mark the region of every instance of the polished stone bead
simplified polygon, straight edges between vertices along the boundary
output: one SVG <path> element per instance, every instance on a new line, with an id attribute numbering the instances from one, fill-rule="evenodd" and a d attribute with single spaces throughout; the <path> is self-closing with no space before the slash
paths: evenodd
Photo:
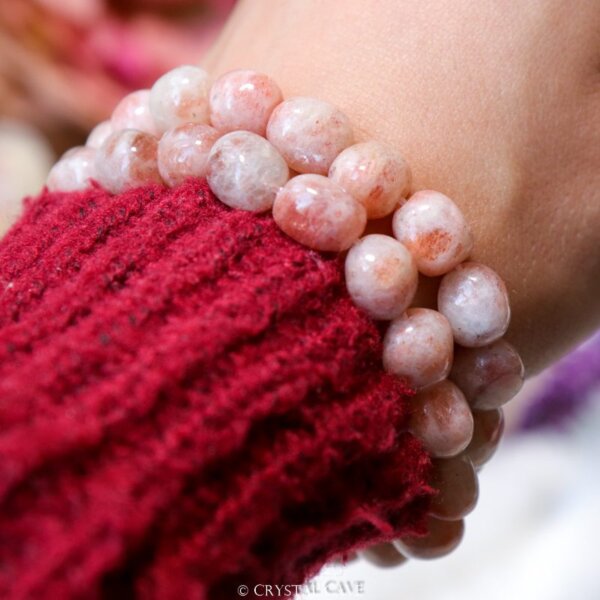
<path id="1" fill-rule="evenodd" d="M 469 256 L 473 247 L 473 236 L 462 213 L 455 203 L 446 196 L 438 192 L 426 190 L 415 193 L 395 213 L 393 219 L 393 229 L 395 237 L 407 246 L 415 258 L 419 271 L 428 276 L 440 276 L 450 271 Z"/>
<path id="2" fill-rule="evenodd" d="M 464 534 L 464 520 L 452 521 L 437 519 L 434 517 L 429 517 L 426 524 L 428 532 L 426 536 L 422 537 L 415 537 L 409 536 L 393 541 L 396 548 L 404 555 L 410 558 L 421 559 L 432 559 L 439 558 L 448 554 L 454 550 L 460 543 Z"/>
<path id="3" fill-rule="evenodd" d="M 431 309 L 419 308 L 411 308 L 402 316 L 392 322 L 389 327 L 384 339 L 383 350 L 383 365 L 386 370 L 398 376 L 406 378 L 410 384 L 416 388 L 420 389 L 443 380 L 448 375 L 452 363 L 453 349 L 453 338 L 450 326 L 446 318 L 440 313 Z"/>
<path id="4" fill-rule="evenodd" d="M 212 190 L 221 201 L 231 207 L 256 212 L 268 211 L 272 206 L 277 193 L 286 183 L 289 177 L 289 169 L 284 160 L 274 147 L 265 138 L 247 131 L 235 131 L 222 136 L 213 146 L 209 154 L 207 179 Z"/>
<path id="5" fill-rule="evenodd" d="M 457 520 L 463 518 L 473 510 L 477 502 L 479 491 L 477 474 L 470 459 L 463 454 L 455 457 L 434 460 L 430 485 L 439 492 L 432 500 L 429 513 L 434 517 L 446 520 Z"/>
<path id="6" fill-rule="evenodd" d="M 189 122 L 209 124 L 209 107 L 208 102 L 209 80 L 208 74 L 202 69 L 196 66 L 184 65 L 170 71 L 157 80 L 151 90 L 150 97 L 150 108 L 159 131 L 162 132 Z"/>
<path id="7" fill-rule="evenodd" d="M 300 173 L 312 173 L 326 175 L 333 161 L 341 151 L 350 146 L 353 140 L 352 128 L 348 117 L 338 109 L 327 102 L 307 97 L 294 97 L 282 102 L 274 109 L 267 126 L 267 138 L 281 153 L 291 168 Z"/>
<path id="8" fill-rule="evenodd" d="M 464 453 L 472 462 L 477 469 L 487 462 L 494 454 L 501 440 L 504 429 L 504 418 L 502 409 L 493 409 L 491 410 L 481 411 L 477 410 L 473 411 L 474 425 L 474 430 L 472 440 Z"/>
<path id="9" fill-rule="evenodd" d="M 161 138 L 158 145 L 158 165 L 161 176 L 167 185 L 172 187 L 181 183 L 191 176 L 201 178 L 206 177 L 208 170 L 208 159 L 210 151 L 220 135 L 218 131 L 209 125 L 193 123 L 188 123 L 169 130 Z"/>
<path id="10" fill-rule="evenodd" d="M 155 136 L 159 133 L 149 106 L 150 90 L 138 90 L 127 95 L 121 100 L 112 113 L 111 120 L 112 130 L 115 131 L 127 129 L 135 129 Z"/>
<path id="11" fill-rule="evenodd" d="M 86 141 L 86 146 L 90 148 L 97 149 L 101 147 L 106 140 L 113 132 L 113 127 L 111 121 L 107 120 L 100 123 L 93 128 L 88 137 Z"/>
<path id="12" fill-rule="evenodd" d="M 458 385 L 473 408 L 480 410 L 486 410 L 500 407 L 514 397 L 522 387 L 524 379 L 524 367 L 521 359 L 514 347 L 504 340 L 500 339 L 490 345 L 479 348 L 457 348 L 450 378 Z"/>
<path id="13" fill-rule="evenodd" d="M 438 310 L 446 316 L 451 324 L 456 342 L 467 347 L 478 347 L 487 345 L 500 338 L 507 330 L 510 319 L 510 310 L 507 290 L 503 281 L 490 267 L 474 262 L 462 263 L 443 278 L 438 293 Z"/>
<path id="14" fill-rule="evenodd" d="M 407 559 L 401 554 L 392 543 L 379 543 L 359 551 L 359 556 L 371 563 L 381 568 L 391 568 L 399 566 L 407 562 Z"/>
<path id="15" fill-rule="evenodd" d="M 240 130 L 250 131 L 265 137 L 267 124 L 273 110 L 283 99 L 282 92 L 274 80 L 264 74 L 250 70 L 240 69 L 225 74 L 215 81 L 210 90 L 209 96 L 210 116 L 211 124 L 221 132 Z"/>
<path id="16" fill-rule="evenodd" d="M 344 189 L 365 206 L 368 219 L 377 219 L 389 215 L 406 196 L 409 190 L 410 182 L 410 171 L 407 163 L 400 154 L 382 143 L 375 141 L 369 141 L 350 146 L 341 152 L 334 161 L 329 170 L 329 177 L 341 185 Z"/>
<path id="17" fill-rule="evenodd" d="M 97 152 L 96 159 L 97 178 L 99 183 L 108 190 L 114 193 L 118 193 L 131 188 L 153 183 L 162 183 L 158 169 L 157 160 L 157 152 L 158 140 L 152 135 L 136 130 L 123 130 L 112 133 Z"/>
<path id="18" fill-rule="evenodd" d="M 96 169 L 96 150 L 88 147 L 78 147 L 70 150 L 53 166 L 48 175 L 46 185 L 50 191 L 62 191 L 66 192 L 82 190 L 87 188 L 92 180 L 97 178 Z"/>
<path id="19" fill-rule="evenodd" d="M 412 409 L 409 421 L 409 430 L 413 435 L 421 440 L 426 450 L 435 458 L 445 458 L 457 455 L 465 449 L 471 441 L 474 427 L 473 418 L 470 408 L 461 391 L 447 379 L 427 388 L 416 395 L 412 400 Z"/>
<path id="20" fill-rule="evenodd" d="M 360 236 L 366 224 L 366 213 L 364 207 L 338 185 L 326 177 L 319 175 L 308 174 L 293 177 L 277 195 L 273 208 L 273 216 L 275 221 L 285 233 L 300 243 L 316 250 L 338 252 L 348 249 Z"/>
<path id="21" fill-rule="evenodd" d="M 354 244 L 347 255 L 345 263 L 345 275 L 348 292 L 356 304 L 367 312 L 372 318 L 390 320 L 401 315 L 411 302 L 417 288 L 418 274 L 412 256 L 404 246 L 392 237 L 379 234 L 373 234 L 364 237 Z"/>

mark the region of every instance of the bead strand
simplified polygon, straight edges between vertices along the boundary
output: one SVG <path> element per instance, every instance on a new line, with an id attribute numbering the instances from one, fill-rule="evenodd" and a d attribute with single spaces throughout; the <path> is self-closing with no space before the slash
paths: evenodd
<path id="1" fill-rule="evenodd" d="M 410 195 L 411 172 L 405 159 L 395 150 L 377 141 L 355 141 L 349 118 L 328 102 L 306 97 L 285 98 L 271 77 L 247 69 L 228 72 L 211 84 L 208 74 L 197 66 L 182 66 L 162 76 L 151 89 L 131 93 L 117 105 L 111 118 L 95 127 L 84 146 L 66 153 L 53 168 L 46 183 L 51 190 L 79 191 L 95 180 L 114 194 L 148 183 L 163 183 L 172 188 L 190 177 L 204 177 L 217 197 L 231 208 L 259 212 L 272 211 L 274 221 L 288 236 L 312 249 L 327 252 L 346 252 L 345 279 L 350 298 L 373 319 L 390 322 L 384 337 L 382 362 L 385 370 L 406 380 L 416 391 L 408 427 L 433 458 L 432 484 L 440 491 L 432 503 L 427 537 L 396 540 L 396 556 L 385 545 L 364 553 L 375 563 L 398 564 L 406 557 L 431 558 L 448 553 L 459 543 L 464 531 L 463 519 L 477 503 L 477 471 L 494 453 L 503 431 L 502 405 L 517 393 L 523 382 L 523 365 L 515 349 L 502 339 L 510 320 L 508 293 L 502 279 L 489 267 L 469 260 L 475 240 L 461 211 L 451 199 L 437 191 L 423 190 Z M 414 306 L 420 276 L 441 277 L 436 310 Z M 393 237 L 374 233 L 361 238 L 368 220 L 392 216 Z"/>

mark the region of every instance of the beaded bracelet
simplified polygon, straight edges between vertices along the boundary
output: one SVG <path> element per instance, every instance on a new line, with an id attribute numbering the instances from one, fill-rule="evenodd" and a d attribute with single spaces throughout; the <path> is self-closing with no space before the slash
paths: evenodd
<path id="1" fill-rule="evenodd" d="M 476 470 L 492 456 L 503 431 L 502 405 L 515 395 L 523 383 L 523 365 L 515 349 L 502 339 L 510 320 L 509 298 L 503 281 L 489 266 L 467 261 L 473 249 L 473 235 L 456 203 L 436 191 L 419 191 L 410 196 L 411 176 L 407 163 L 396 151 L 376 141 L 354 143 L 350 120 L 333 105 L 310 97 L 284 99 L 278 86 L 269 76 L 245 69 L 224 74 L 211 85 L 206 71 L 194 66 L 180 66 L 161 77 L 151 89 L 131 93 L 117 105 L 110 119 L 92 130 L 85 147 L 73 148 L 62 157 L 49 174 L 47 185 L 50 190 L 83 190 L 93 179 L 113 193 L 154 182 L 175 186 L 190 177 L 205 177 L 216 196 L 231 208 L 259 212 L 272 210 L 275 222 L 289 237 L 317 251 L 346 252 L 345 279 L 350 298 L 374 319 L 390 321 L 383 343 L 384 370 L 404 378 L 415 389 L 408 431 L 420 439 L 433 459 L 432 485 L 440 491 L 431 504 L 428 536 L 395 541 L 403 556 L 431 559 L 451 551 L 462 538 L 464 516 L 475 506 L 478 493 Z M 441 277 L 436 310 L 412 306 L 420 276 Z M 368 219 L 379 219 L 393 214 L 393 236 L 377 234 L 361 237 Z M 364 555 L 377 563 L 372 552 Z"/>

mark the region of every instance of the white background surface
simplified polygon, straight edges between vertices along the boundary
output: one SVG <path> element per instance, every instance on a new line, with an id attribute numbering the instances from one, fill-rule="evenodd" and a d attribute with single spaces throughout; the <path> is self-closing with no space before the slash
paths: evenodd
<path id="1" fill-rule="evenodd" d="M 519 434 L 505 439 L 495 457 L 480 473 L 480 501 L 474 512 L 466 518 L 467 530 L 462 545 L 451 555 L 437 561 L 413 561 L 394 569 L 380 569 L 360 560 L 345 566 L 326 567 L 314 581 L 320 592 L 305 593 L 300 596 L 303 600 L 333 598 L 363 600 L 600 600 L 600 426 L 600 396 L 593 407 L 568 434 Z M 344 592 L 341 587 L 363 582 L 364 592 Z"/>

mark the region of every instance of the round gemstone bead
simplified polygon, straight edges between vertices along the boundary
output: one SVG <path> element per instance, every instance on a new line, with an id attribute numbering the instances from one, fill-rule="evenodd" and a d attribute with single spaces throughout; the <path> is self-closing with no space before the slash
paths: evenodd
<path id="1" fill-rule="evenodd" d="M 428 276 L 439 276 L 450 271 L 470 255 L 473 245 L 473 236 L 462 213 L 453 201 L 441 193 L 427 190 L 415 193 L 395 213 L 393 219 L 393 229 L 395 237 L 407 246 L 415 258 L 419 271 Z"/>
<path id="2" fill-rule="evenodd" d="M 408 560 L 397 550 L 393 544 L 389 543 L 379 543 L 359 551 L 359 555 L 370 563 L 382 568 L 389 568 L 396 567 L 404 563 Z"/>
<path id="3" fill-rule="evenodd" d="M 426 526 L 428 533 L 423 537 L 406 537 L 393 541 L 396 548 L 404 555 L 410 558 L 421 559 L 435 559 L 446 555 L 452 552 L 460 543 L 464 534 L 464 520 L 453 521 L 443 520 L 432 517 L 428 517 Z"/>
<path id="4" fill-rule="evenodd" d="M 188 123 L 169 130 L 161 138 L 158 145 L 158 166 L 160 174 L 165 183 L 172 187 L 181 183 L 190 177 L 206 177 L 208 170 L 208 159 L 210 151 L 219 137 L 219 132 L 209 125 L 193 123 Z"/>
<path id="5" fill-rule="evenodd" d="M 412 256 L 405 247 L 390 236 L 373 234 L 360 239 L 350 250 L 345 260 L 345 275 L 348 292 L 356 304 L 365 310 L 372 318 L 390 320 L 401 315 L 411 302 L 417 289 L 418 275 Z"/>
<path id="6" fill-rule="evenodd" d="M 313 173 L 326 175 L 332 163 L 339 153 L 352 143 L 353 137 L 351 125 L 347 116 L 328 102 L 306 97 L 295 97 L 282 102 L 274 109 L 267 126 L 267 138 L 281 153 L 291 168 L 300 173 Z"/>
<path id="7" fill-rule="evenodd" d="M 70 150 L 53 166 L 48 175 L 46 184 L 49 190 L 54 191 L 73 191 L 82 190 L 86 188 L 90 185 L 90 181 L 97 178 L 96 171 L 96 149 L 85 147 L 78 147 Z"/>
<path id="8" fill-rule="evenodd" d="M 477 502 L 479 490 L 477 474 L 469 458 L 462 455 L 451 458 L 434 460 L 430 483 L 433 488 L 439 491 L 433 499 L 430 507 L 430 514 L 437 518 L 447 520 L 457 520 L 463 518 L 474 509 Z"/>
<path id="9" fill-rule="evenodd" d="M 212 147 L 208 161 L 208 182 L 212 190 L 221 201 L 231 207 L 256 212 L 268 211 L 272 206 L 277 193 L 285 184 L 289 177 L 289 169 L 283 158 L 267 140 L 256 134 L 246 131 L 236 131 L 224 135 Z"/>
<path id="10" fill-rule="evenodd" d="M 237 130 L 248 130 L 264 137 L 266 131 L 267 123 L 273 110 L 283 99 L 282 92 L 275 82 L 268 76 L 251 70 L 236 70 L 227 73 L 215 81 L 210 90 L 209 96 L 210 116 L 212 125 L 220 131 L 225 132 Z"/>
<path id="11" fill-rule="evenodd" d="M 162 183 L 158 169 L 157 160 L 157 152 L 158 140 L 152 135 L 136 130 L 123 130 L 112 133 L 97 152 L 96 159 L 97 178 L 100 184 L 108 190 L 114 193 L 118 193 L 127 189 L 151 183 Z"/>
<path id="12" fill-rule="evenodd" d="M 329 170 L 329 177 L 340 185 L 356 199 L 364 205 L 369 219 L 377 219 L 389 215 L 408 192 L 410 184 L 410 171 L 408 165 L 401 155 L 385 145 L 375 141 L 369 141 L 350 146 L 341 152 L 334 161 Z"/>
<path id="13" fill-rule="evenodd" d="M 438 308 L 450 321 L 456 342 L 467 347 L 478 347 L 486 345 L 498 339 L 506 332 L 510 319 L 510 310 L 507 290 L 503 281 L 492 269 L 479 263 L 470 262 L 461 264 L 443 278 L 438 293 Z"/>
<path id="14" fill-rule="evenodd" d="M 366 213 L 364 207 L 355 200 L 336 183 L 321 175 L 308 174 L 293 177 L 277 195 L 273 208 L 273 219 L 285 233 L 297 241 L 315 250 L 339 252 L 347 249 L 359 238 L 366 224 Z"/>
<path id="15" fill-rule="evenodd" d="M 464 453 L 471 461 L 476 468 L 480 467 L 488 461 L 494 454 L 501 440 L 504 429 L 504 418 L 502 409 L 495 409 L 483 411 L 473 411 L 474 429 L 472 440 Z"/>
<path id="16" fill-rule="evenodd" d="M 202 69 L 196 66 L 184 65 L 170 71 L 157 80 L 151 90 L 150 97 L 150 109 L 160 133 L 188 122 L 209 124 L 209 109 L 208 102 L 209 80 L 208 74 Z"/>
<path id="17" fill-rule="evenodd" d="M 450 377 L 460 388 L 472 407 L 479 410 L 487 410 L 500 407 L 514 397 L 522 387 L 524 379 L 524 366 L 518 353 L 506 340 L 500 339 L 490 345 L 479 348 L 457 348 L 456 354 Z"/>
<path id="18" fill-rule="evenodd" d="M 100 123 L 94 127 L 90 133 L 86 141 L 86 146 L 90 148 L 97 149 L 101 147 L 106 140 L 113 132 L 113 127 L 111 121 L 107 120 Z"/>
<path id="19" fill-rule="evenodd" d="M 447 379 L 423 390 L 414 397 L 412 403 L 412 410 L 409 423 L 409 429 L 414 436 L 420 439 L 428 452 L 435 458 L 445 458 L 457 455 L 468 446 L 472 438 L 474 425 L 473 418 L 469 406 L 460 390 Z"/>
<path id="20" fill-rule="evenodd" d="M 445 317 L 437 311 L 423 308 L 413 308 L 407 310 L 406 314 L 391 323 L 385 336 L 383 347 L 383 365 L 386 370 L 398 376 L 405 377 L 415 389 L 420 389 L 443 380 L 448 374 L 451 368 L 453 352 L 453 338 L 450 325 Z"/>
<path id="21" fill-rule="evenodd" d="M 157 128 L 150 110 L 149 99 L 150 101 L 150 90 L 140 90 L 131 93 L 124 97 L 119 103 L 114 110 L 111 117 L 111 122 L 113 131 L 128 129 L 133 129 L 154 135 L 158 134 Z"/>

